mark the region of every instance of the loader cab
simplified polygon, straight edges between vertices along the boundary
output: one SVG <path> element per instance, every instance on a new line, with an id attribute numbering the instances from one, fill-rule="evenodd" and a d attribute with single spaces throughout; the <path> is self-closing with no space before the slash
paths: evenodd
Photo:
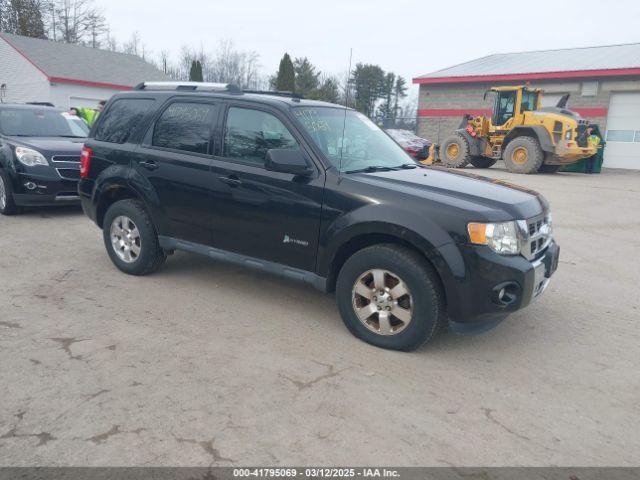
<path id="1" fill-rule="evenodd" d="M 511 119 L 518 116 L 527 111 L 534 111 L 538 109 L 540 100 L 539 90 L 535 89 L 528 89 L 524 87 L 497 87 L 487 91 L 485 95 L 492 93 L 495 95 L 494 100 L 493 112 L 491 122 L 493 126 L 503 126 Z"/>

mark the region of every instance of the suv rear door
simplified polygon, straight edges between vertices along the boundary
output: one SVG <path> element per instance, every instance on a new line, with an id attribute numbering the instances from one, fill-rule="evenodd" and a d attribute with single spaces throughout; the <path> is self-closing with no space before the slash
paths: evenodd
<path id="1" fill-rule="evenodd" d="M 196 243 L 211 245 L 210 174 L 213 146 L 213 131 L 219 115 L 221 103 L 214 100 L 174 97 L 161 108 L 143 140 L 133 167 L 150 182 L 158 196 L 158 204 L 165 222 L 162 234 Z"/>
<path id="2" fill-rule="evenodd" d="M 309 160 L 314 169 L 315 174 L 304 178 L 285 173 L 272 172 L 265 169 L 265 152 L 271 148 L 301 148 L 309 157 L 309 151 L 289 120 L 275 108 L 238 102 L 228 102 L 222 131 L 220 132 L 221 142 L 212 163 L 212 217 L 213 245 L 219 248 L 309 271 L 314 271 L 320 222 L 324 182 L 324 173 Z"/>

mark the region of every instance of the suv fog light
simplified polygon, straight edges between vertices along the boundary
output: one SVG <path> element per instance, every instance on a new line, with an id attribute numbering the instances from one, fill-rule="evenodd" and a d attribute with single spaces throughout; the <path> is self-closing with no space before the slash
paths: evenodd
<path id="1" fill-rule="evenodd" d="M 518 283 L 514 282 L 508 282 L 495 286 L 493 289 L 492 301 L 496 304 L 502 306 L 508 306 L 517 300 L 520 292 L 520 287 Z"/>
<path id="2" fill-rule="evenodd" d="M 29 190 L 35 190 L 37 187 L 37 185 L 33 182 L 27 182 L 23 185 Z"/>

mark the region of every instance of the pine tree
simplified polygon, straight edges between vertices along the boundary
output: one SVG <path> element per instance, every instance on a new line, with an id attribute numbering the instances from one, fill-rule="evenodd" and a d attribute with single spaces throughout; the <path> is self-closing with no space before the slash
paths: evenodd
<path id="1" fill-rule="evenodd" d="M 202 82 L 203 80 L 203 74 L 202 65 L 199 60 L 192 60 L 189 75 L 189 81 Z"/>
<path id="2" fill-rule="evenodd" d="M 306 97 L 310 97 L 314 91 L 318 89 L 319 83 L 320 72 L 316 70 L 315 66 L 309 61 L 307 57 L 296 58 L 294 62 L 295 84 L 295 91 L 300 94 Z"/>
<path id="3" fill-rule="evenodd" d="M 289 55 L 286 52 L 281 60 L 275 82 L 276 90 L 281 91 L 295 91 L 295 72 L 293 64 Z"/>
<path id="4" fill-rule="evenodd" d="M 38 38 L 46 38 L 45 32 L 45 28 L 42 16 L 40 0 L 10 0 L 0 3 L 0 29 L 14 34 Z"/>

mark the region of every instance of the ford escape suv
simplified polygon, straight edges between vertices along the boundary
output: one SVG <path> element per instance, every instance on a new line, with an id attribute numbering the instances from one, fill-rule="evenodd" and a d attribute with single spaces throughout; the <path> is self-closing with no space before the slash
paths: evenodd
<path id="1" fill-rule="evenodd" d="M 545 290 L 558 262 L 559 249 L 553 239 L 548 201 L 535 192 L 482 177 L 418 165 L 389 137 L 362 114 L 340 106 L 273 93 L 244 91 L 228 84 L 171 83 L 146 83 L 112 98 L 94 126 L 82 152 L 79 191 L 84 212 L 102 229 L 107 252 L 116 267 L 127 274 L 142 275 L 156 271 L 174 250 L 184 250 L 305 281 L 322 290 L 335 293 L 340 314 L 349 330 L 364 341 L 388 349 L 413 350 L 427 341 L 445 326 L 459 332 L 478 332 L 490 328 L 512 312 L 528 305 Z"/>
<path id="2" fill-rule="evenodd" d="M 40 206 L 78 203 L 77 184 L 80 177 L 80 156 L 83 142 L 89 132 L 88 126 L 79 118 L 69 114 L 64 110 L 42 105 L 0 104 L 0 214 L 9 215 L 16 214 L 21 206 Z"/>

